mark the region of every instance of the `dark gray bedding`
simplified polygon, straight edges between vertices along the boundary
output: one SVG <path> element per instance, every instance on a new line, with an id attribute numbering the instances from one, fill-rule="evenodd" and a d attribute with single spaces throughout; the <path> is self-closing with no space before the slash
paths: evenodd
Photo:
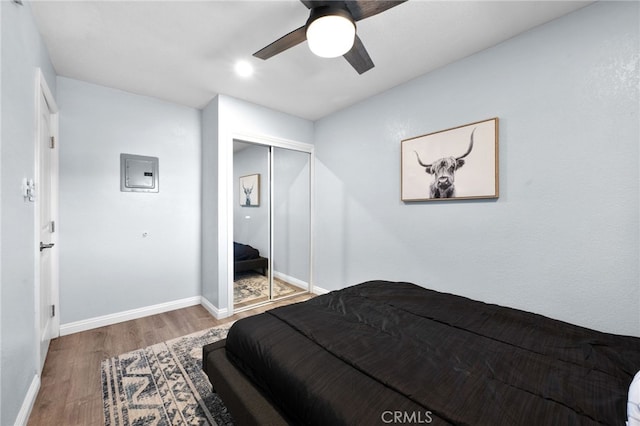
<path id="1" fill-rule="evenodd" d="M 412 284 L 374 281 L 317 297 L 304 303 L 282 307 L 235 322 L 226 340 L 226 356 L 295 424 L 338 425 L 344 424 L 363 425 L 398 423 L 412 423 L 488 425 L 568 425 L 625 424 L 628 386 L 640 366 L 640 339 L 598 332 L 534 314 L 428 290 Z"/>
<path id="2" fill-rule="evenodd" d="M 259 251 L 251 246 L 250 245 L 242 244 L 234 241 L 234 261 L 238 262 L 239 261 L 243 261 L 247 260 L 256 259 L 260 257 Z"/>

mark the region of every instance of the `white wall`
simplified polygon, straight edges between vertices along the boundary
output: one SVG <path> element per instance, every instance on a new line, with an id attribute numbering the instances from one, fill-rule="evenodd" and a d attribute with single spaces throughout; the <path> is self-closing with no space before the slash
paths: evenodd
<path id="1" fill-rule="evenodd" d="M 23 200 L 21 186 L 23 178 L 34 178 L 35 170 L 36 77 L 37 68 L 41 68 L 52 92 L 56 94 L 55 74 L 46 49 L 36 28 L 28 2 L 21 6 L 3 0 L 0 4 L 1 121 L 0 146 L 0 208 L 2 212 L 0 226 L 2 241 L 0 256 L 1 271 L 0 276 L 1 301 L 0 316 L 1 355 L 0 360 L 1 382 L 0 391 L 1 425 L 12 425 L 19 416 L 25 416 L 29 405 L 27 395 L 38 382 L 36 376 L 38 367 L 35 310 L 34 272 L 36 263 L 35 224 L 34 204 Z"/>
<path id="2" fill-rule="evenodd" d="M 60 306 L 62 325 L 73 322 L 201 295 L 200 278 L 200 239 L 201 111 L 150 98 L 90 84 L 67 78 L 58 77 L 58 102 L 60 109 Z M 159 193 L 120 192 L 120 153 L 159 157 Z"/>
<path id="3" fill-rule="evenodd" d="M 407 280 L 438 290 L 527 310 L 609 332 L 640 335 L 639 220 L 639 4 L 635 2 L 600 2 L 316 122 L 316 235 L 315 285 L 334 290 L 370 279 Z M 500 198 L 496 201 L 469 201 L 404 203 L 400 201 L 400 140 L 496 116 L 500 117 Z"/>
<path id="4" fill-rule="evenodd" d="M 313 122 L 269 109 L 224 95 L 219 95 L 203 111 L 203 164 L 208 164 L 203 169 L 203 200 L 207 200 L 203 210 L 203 216 L 208 221 L 217 214 L 217 229 L 210 222 L 203 226 L 203 262 L 217 261 L 216 267 L 209 265 L 203 270 L 202 291 L 204 297 L 223 313 L 228 309 L 228 293 L 227 289 L 228 259 L 232 255 L 228 225 L 229 221 L 228 203 L 229 193 L 233 188 L 227 168 L 232 162 L 232 147 L 234 138 L 238 133 L 283 139 L 296 142 L 313 143 L 314 127 Z M 210 195 L 215 193 L 217 198 L 214 202 Z M 216 159 L 218 164 L 211 164 Z"/>

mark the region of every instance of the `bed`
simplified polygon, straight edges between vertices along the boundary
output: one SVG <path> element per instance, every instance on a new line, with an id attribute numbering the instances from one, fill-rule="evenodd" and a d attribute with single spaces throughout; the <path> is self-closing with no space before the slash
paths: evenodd
<path id="1" fill-rule="evenodd" d="M 234 242 L 234 274 L 255 270 L 261 272 L 265 277 L 268 266 L 268 260 L 260 255 L 259 251 L 250 245 Z"/>
<path id="2" fill-rule="evenodd" d="M 320 296 L 305 302 L 278 308 L 236 321 L 225 340 L 203 347 L 203 369 L 238 424 L 353 425 L 395 424 L 542 425 L 625 425 L 629 387 L 640 366 L 640 338 L 603 333 L 534 314 L 426 289 L 410 283 L 371 281 Z"/>

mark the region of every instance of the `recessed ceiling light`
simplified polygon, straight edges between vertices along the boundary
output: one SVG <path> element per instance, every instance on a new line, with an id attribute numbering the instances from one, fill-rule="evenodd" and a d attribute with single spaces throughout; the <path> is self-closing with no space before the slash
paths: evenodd
<path id="1" fill-rule="evenodd" d="M 249 77 L 253 74 L 254 70 L 253 66 L 248 62 L 244 60 L 237 61 L 234 68 L 237 75 L 244 78 L 248 78 Z"/>

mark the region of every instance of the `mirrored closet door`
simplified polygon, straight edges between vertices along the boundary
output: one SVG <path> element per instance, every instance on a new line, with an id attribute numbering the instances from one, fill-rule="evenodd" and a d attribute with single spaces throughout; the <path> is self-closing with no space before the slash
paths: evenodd
<path id="1" fill-rule="evenodd" d="M 283 297 L 309 290 L 311 268 L 310 267 L 310 219 L 311 215 L 310 180 L 310 153 L 274 147 L 272 151 L 273 172 L 272 176 L 273 188 L 273 231 L 272 235 L 273 249 L 272 259 L 273 265 L 273 299 Z"/>
<path id="2" fill-rule="evenodd" d="M 269 274 L 271 253 L 270 228 L 270 208 L 269 167 L 270 147 L 234 141 L 234 228 L 233 232 L 234 260 L 233 278 L 234 282 L 234 308 L 240 308 L 269 300 L 270 284 Z"/>
<path id="3" fill-rule="evenodd" d="M 308 152 L 262 144 L 235 140 L 233 168 L 234 184 L 234 220 L 233 239 L 234 243 L 233 304 L 234 311 L 303 293 L 309 291 L 311 275 L 311 154 Z"/>

